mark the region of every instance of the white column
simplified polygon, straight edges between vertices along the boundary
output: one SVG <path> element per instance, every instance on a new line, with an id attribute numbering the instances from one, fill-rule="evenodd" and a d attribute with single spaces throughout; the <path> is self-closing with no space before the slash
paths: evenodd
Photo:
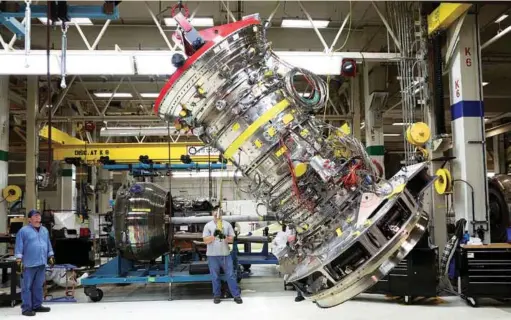
<path id="1" fill-rule="evenodd" d="M 351 106 L 353 111 L 353 115 L 352 130 L 353 135 L 356 139 L 361 140 L 361 114 L 360 83 L 360 78 L 356 77 L 351 80 L 350 85 L 351 92 L 350 93 Z"/>
<path id="2" fill-rule="evenodd" d="M 25 192 L 24 197 L 25 207 L 28 210 L 38 208 L 37 197 L 36 168 L 38 167 L 38 138 L 39 140 L 38 131 L 39 131 L 36 120 L 36 116 L 38 112 L 39 102 L 39 97 L 38 76 L 29 76 L 27 79 L 27 107 L 26 130 L 26 139 L 27 143 L 26 148 L 26 171 Z"/>
<path id="3" fill-rule="evenodd" d="M 61 174 L 58 180 L 57 186 L 57 190 L 59 195 L 60 209 L 66 211 L 72 211 L 77 210 L 77 200 L 76 177 L 76 167 L 71 164 L 61 164 Z"/>
<path id="4" fill-rule="evenodd" d="M 492 138 L 493 146 L 493 172 L 496 174 L 507 174 L 507 166 L 506 164 L 507 160 L 504 139 L 504 135 L 497 135 Z"/>
<path id="5" fill-rule="evenodd" d="M 99 221 L 97 207 L 97 194 L 96 189 L 98 178 L 98 172 L 97 174 L 98 169 L 96 166 L 92 166 L 90 171 L 91 177 L 91 184 L 94 189 L 94 194 L 88 195 L 87 200 L 87 204 L 89 211 L 89 217 L 88 221 L 89 225 L 88 226 L 91 231 L 96 238 L 99 233 Z"/>
<path id="6" fill-rule="evenodd" d="M 8 161 L 9 139 L 9 100 L 8 96 L 9 84 L 9 76 L 0 76 L 0 193 L 8 184 Z M 2 199 L 0 206 L 0 233 L 7 233 L 7 215 L 8 203 Z M 0 255 L 5 253 L 6 249 L 5 245 L 0 244 Z"/>
<path id="7" fill-rule="evenodd" d="M 457 220 L 463 218 L 467 220 L 467 228 L 472 235 L 475 229 L 481 226 L 487 229 L 487 194 L 486 157 L 484 141 L 484 128 L 483 123 L 484 109 L 482 99 L 482 77 L 480 67 L 480 57 L 479 36 L 476 24 L 476 15 L 468 14 L 465 19 L 459 35 L 459 41 L 454 53 L 452 65 L 449 75 L 450 81 L 450 90 L 453 138 L 453 154 L 456 158 L 453 162 L 453 178 L 461 181 L 454 184 L 454 209 Z M 485 234 L 485 243 L 490 242 L 490 234 L 488 230 Z M 453 36 L 454 30 L 449 30 L 449 37 Z"/>
<path id="8" fill-rule="evenodd" d="M 98 197 L 98 206 L 100 214 L 104 214 L 111 210 L 110 202 L 113 198 L 113 172 L 104 169 L 100 167 L 98 168 L 99 172 L 99 179 L 100 183 L 107 185 L 107 192 L 99 192 Z"/>
<path id="9" fill-rule="evenodd" d="M 384 170 L 384 150 L 385 152 L 384 144 L 383 119 L 381 110 L 375 110 L 371 108 L 370 94 L 373 92 L 370 90 L 369 73 L 370 65 L 366 62 L 363 67 L 363 87 L 364 93 L 365 115 L 365 125 L 366 147 L 369 156 L 378 162 Z M 385 176 L 384 171 L 382 176 Z"/>
<path id="10" fill-rule="evenodd" d="M 443 250 L 447 242 L 447 213 L 446 199 L 445 195 L 439 195 L 433 188 L 429 188 L 426 192 L 424 198 L 424 205 L 427 211 L 430 212 L 431 221 L 430 226 L 430 235 L 432 238 L 434 244 Z M 436 131 L 435 113 L 433 107 L 430 107 L 428 114 L 428 122 L 432 133 Z M 430 159 L 444 157 L 443 150 L 433 150 L 432 145 L 428 143 L 428 152 L 431 154 Z M 433 176 L 436 172 L 443 164 L 443 162 L 435 161 L 431 161 L 430 174 Z M 439 261 L 442 259 L 441 255 L 439 255 Z"/>

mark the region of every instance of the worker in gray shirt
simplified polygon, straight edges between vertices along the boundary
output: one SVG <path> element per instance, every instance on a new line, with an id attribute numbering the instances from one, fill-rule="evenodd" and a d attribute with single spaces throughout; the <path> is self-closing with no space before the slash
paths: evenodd
<path id="1" fill-rule="evenodd" d="M 240 296 L 240 290 L 237 283 L 236 276 L 233 266 L 233 261 L 230 252 L 229 243 L 232 243 L 235 235 L 231 224 L 222 220 L 222 209 L 218 206 L 212 210 L 213 220 L 205 225 L 203 232 L 203 239 L 205 244 L 207 244 L 207 259 L 210 272 L 212 279 L 214 303 L 216 304 L 220 303 L 221 293 L 220 268 L 223 270 L 228 284 L 229 289 L 236 303 L 241 304 L 242 300 Z"/>

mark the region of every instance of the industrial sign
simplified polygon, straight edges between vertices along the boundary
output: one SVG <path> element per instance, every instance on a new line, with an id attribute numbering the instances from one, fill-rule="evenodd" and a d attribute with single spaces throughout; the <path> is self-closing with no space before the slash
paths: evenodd
<path id="1" fill-rule="evenodd" d="M 216 149 L 211 147 L 190 146 L 186 149 L 188 149 L 188 154 L 192 156 L 207 156 L 211 155 L 212 156 L 216 156 L 220 155 L 220 151 Z"/>
<path id="2" fill-rule="evenodd" d="M 168 143 L 94 143 L 83 145 L 55 145 L 53 148 L 53 159 L 60 162 L 66 158 L 80 158 L 85 161 L 90 161 L 95 162 L 100 161 L 101 157 L 109 157 L 110 160 L 114 160 L 121 163 L 139 163 L 139 156 L 145 156 L 154 161 L 165 161 L 169 159 L 179 161 L 182 155 L 189 154 L 194 162 L 199 162 L 208 161 L 208 149 L 201 149 L 202 145 L 188 145 L 181 143 L 174 143 L 170 144 L 170 150 Z M 211 155 L 217 157 L 219 154 L 218 150 L 212 148 Z M 191 153 L 194 149 L 197 150 L 197 154 L 193 155 Z"/>
<path id="3" fill-rule="evenodd" d="M 464 49 L 465 55 L 465 64 L 467 67 L 471 67 L 472 66 L 471 49 L 470 47 L 465 47 L 465 51 Z"/>

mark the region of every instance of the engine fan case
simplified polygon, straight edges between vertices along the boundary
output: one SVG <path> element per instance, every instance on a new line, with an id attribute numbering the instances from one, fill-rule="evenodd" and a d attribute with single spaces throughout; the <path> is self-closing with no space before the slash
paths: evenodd
<path id="1" fill-rule="evenodd" d="M 132 260 L 141 261 L 149 261 L 157 258 L 169 251 L 168 236 L 168 224 L 165 223 L 165 215 L 170 214 L 169 202 L 170 192 L 155 184 L 151 183 L 138 183 L 128 187 L 121 187 L 118 192 L 114 209 L 113 220 L 113 224 L 117 249 L 121 252 L 122 257 Z"/>

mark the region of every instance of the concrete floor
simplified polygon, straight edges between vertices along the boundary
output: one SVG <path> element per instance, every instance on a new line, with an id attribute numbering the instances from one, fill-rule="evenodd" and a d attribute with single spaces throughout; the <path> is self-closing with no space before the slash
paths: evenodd
<path id="1" fill-rule="evenodd" d="M 261 319 L 267 318 L 276 319 L 310 320 L 320 316 L 322 320 L 333 319 L 365 319 L 419 320 L 424 319 L 461 319 L 465 320 L 476 319 L 511 319 L 511 304 L 506 305 L 492 300 L 482 301 L 480 308 L 473 308 L 466 305 L 464 301 L 456 297 L 448 297 L 435 301 L 419 301 L 412 305 L 404 305 L 401 301 L 391 299 L 378 295 L 362 295 L 337 307 L 322 310 L 308 301 L 294 303 L 295 291 L 284 291 L 282 281 L 273 267 L 260 266 L 253 268 L 253 276 L 241 282 L 243 305 L 237 305 L 231 300 L 222 301 L 219 305 L 214 305 L 211 298 L 211 285 L 205 284 L 173 285 L 173 301 L 168 301 L 168 285 L 139 285 L 102 287 L 105 295 L 102 301 L 97 303 L 90 303 L 80 287 L 76 292 L 77 303 L 58 303 L 46 304 L 52 307 L 52 312 L 48 314 L 38 314 L 36 318 L 76 320 L 83 319 L 101 319 L 114 316 L 124 319 L 148 319 L 154 317 L 169 319 L 201 319 L 216 318 Z M 8 307 L 0 308 L 0 319 L 20 319 L 20 307 L 12 308 Z M 55 292 L 54 296 L 59 296 L 59 292 Z"/>

